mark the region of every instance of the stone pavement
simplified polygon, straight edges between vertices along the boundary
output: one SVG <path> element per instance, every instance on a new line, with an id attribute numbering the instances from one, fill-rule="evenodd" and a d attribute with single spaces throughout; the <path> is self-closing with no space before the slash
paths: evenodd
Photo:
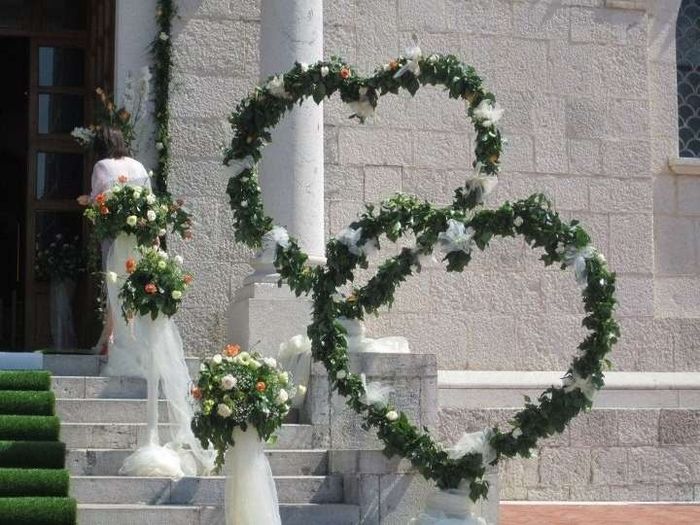
<path id="1" fill-rule="evenodd" d="M 587 525 L 595 523 L 609 525 L 695 525 L 700 524 L 700 505 L 686 505 L 674 504 L 662 505 L 656 504 L 570 505 L 551 505 L 501 504 L 501 525 Z"/>

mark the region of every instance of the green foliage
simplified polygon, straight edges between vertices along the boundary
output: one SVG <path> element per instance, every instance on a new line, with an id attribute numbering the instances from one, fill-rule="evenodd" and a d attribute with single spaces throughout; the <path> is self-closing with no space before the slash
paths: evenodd
<path id="1" fill-rule="evenodd" d="M 56 279 L 61 280 L 75 280 L 85 272 L 85 257 L 80 245 L 78 235 L 69 240 L 59 233 L 49 239 L 42 239 L 41 235 L 37 235 L 35 263 L 36 278 L 40 280 Z"/>
<path id="2" fill-rule="evenodd" d="M 145 248 L 140 248 L 142 256 L 138 263 L 132 260 L 127 261 L 127 265 L 134 264 L 133 269 L 125 281 L 119 294 L 121 300 L 122 312 L 127 322 L 135 315 L 150 315 L 154 321 L 160 313 L 169 317 L 175 314 L 178 310 L 191 278 L 188 274 L 184 274 L 177 259 L 169 257 L 165 251 L 154 248 Z"/>
<path id="3" fill-rule="evenodd" d="M 60 424 L 59 418 L 52 416 L 0 415 L 0 440 L 33 441 L 54 441 L 58 440 Z"/>
<path id="4" fill-rule="evenodd" d="M 572 264 L 571 256 L 589 248 L 590 237 L 575 221 L 564 223 L 541 194 L 490 210 L 472 211 L 483 202 L 487 180 L 490 185 L 497 175 L 503 142 L 500 131 L 483 114 L 483 106 L 494 109 L 495 96 L 484 89 L 476 71 L 450 54 L 417 58 L 420 72 L 395 73 L 410 61 L 402 56 L 365 78 L 358 75 L 338 57 L 308 66 L 298 63 L 284 75 L 273 77 L 240 102 L 229 119 L 234 131 L 232 141 L 225 153 L 225 164 L 242 163 L 227 185 L 238 240 L 255 249 L 274 223 L 264 212 L 255 164 L 261 159 L 263 146 L 271 140 L 271 131 L 286 112 L 309 97 L 317 103 L 337 92 L 343 101 L 363 110 L 351 116 L 364 122 L 368 103 L 373 109 L 380 97 L 404 89 L 412 95 L 424 84 L 443 86 L 450 98 L 464 99 L 475 130 L 475 163 L 478 175 L 456 190 L 452 205 L 440 208 L 411 196 L 398 194 L 376 208 L 371 206 L 349 227 L 360 234 L 357 248 L 376 243 L 385 236 L 392 243 L 408 233 L 415 235 L 416 245 L 381 263 L 376 275 L 346 298 L 337 299 L 337 287 L 353 282 L 355 269 L 369 267 L 366 255 L 333 238 L 326 244 L 326 267 L 309 268 L 308 258 L 293 238 L 285 247 L 277 246 L 275 266 L 283 279 L 297 295 L 311 293 L 313 300 L 313 322 L 308 328 L 314 359 L 323 363 L 330 375 L 333 390 L 348 398 L 346 404 L 362 417 L 363 428 L 376 430 L 388 456 L 397 455 L 407 458 L 426 479 L 432 480 L 442 489 L 458 488 L 464 480 L 470 484 L 470 497 L 475 501 L 487 495 L 489 485 L 482 479 L 486 468 L 481 454 L 468 454 L 452 460 L 444 448 L 434 441 L 427 429 L 419 429 L 391 406 L 367 405 L 362 400 L 365 392 L 360 376 L 349 372 L 346 333 L 336 320 L 340 315 L 356 319 L 392 304 L 396 288 L 408 277 L 421 269 L 420 257 L 430 255 L 451 223 L 472 234 L 470 249 L 449 250 L 443 257 L 447 271 L 460 272 L 471 262 L 474 249 L 486 250 L 492 238 L 522 236 L 531 248 L 541 250 L 544 265 L 558 264 L 565 269 Z M 592 251 L 584 260 L 585 272 L 582 294 L 586 315 L 582 324 L 589 330 L 565 378 L 589 381 L 595 389 L 603 387 L 603 367 L 608 364 L 607 356 L 620 334 L 613 316 L 615 304 L 615 275 L 609 271 L 602 256 Z M 537 441 L 562 431 L 571 419 L 592 405 L 578 385 L 545 390 L 536 403 L 529 402 L 512 420 L 511 428 L 503 433 L 495 427 L 490 442 L 497 455 L 493 465 L 504 457 L 529 456 Z"/>
<path id="5" fill-rule="evenodd" d="M 31 468 L 58 469 L 63 468 L 65 463 L 66 447 L 64 443 L 57 441 L 0 441 L 0 468 Z"/>
<path id="6" fill-rule="evenodd" d="M 23 391 L 11 390 L 9 391 L 0 391 L 0 414 L 13 415 L 54 415 L 55 397 L 52 391 Z"/>
<path id="7" fill-rule="evenodd" d="M 0 468 L 0 498 L 9 497 L 37 496 L 50 497 L 62 497 L 68 495 L 69 485 L 69 474 L 67 470 L 61 469 L 34 469 Z"/>
<path id="8" fill-rule="evenodd" d="M 77 502 L 71 498 L 29 497 L 7 498 L 0 498 L 0 523 L 15 525 L 75 525 L 77 517 Z"/>
<path id="9" fill-rule="evenodd" d="M 250 425 L 256 429 L 261 439 L 267 441 L 281 425 L 290 408 L 294 392 L 288 373 L 281 370 L 274 359 L 264 358 L 256 353 L 241 352 L 237 345 L 228 345 L 223 356 L 219 354 L 208 360 L 202 366 L 193 395 L 198 401 L 198 409 L 192 424 L 194 433 L 205 448 L 214 447 L 217 452 L 216 466 L 218 470 L 223 466 L 225 450 L 235 444 L 232 433 L 237 426 L 246 431 Z"/>
<path id="10" fill-rule="evenodd" d="M 40 370 L 35 371 L 0 371 L 0 390 L 23 390 L 36 391 L 49 390 L 51 387 L 51 375 L 50 371 Z"/>

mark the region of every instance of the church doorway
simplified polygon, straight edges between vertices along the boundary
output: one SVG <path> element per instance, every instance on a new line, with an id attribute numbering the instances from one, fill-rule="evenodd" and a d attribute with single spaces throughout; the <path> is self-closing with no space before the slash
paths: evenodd
<path id="1" fill-rule="evenodd" d="M 81 253 L 86 251 L 87 229 L 75 197 L 89 191 L 92 160 L 69 135 L 72 129 L 92 120 L 95 86 L 111 89 L 113 76 L 114 20 L 114 0 L 0 0 L 0 71 L 4 72 L 0 86 L 0 350 L 29 350 L 55 347 L 57 298 L 55 284 L 64 262 L 60 250 L 65 245 L 77 245 Z M 72 312 L 74 337 L 70 339 L 70 347 L 83 348 L 93 345 L 100 330 L 99 320 L 94 314 L 95 294 L 88 275 L 84 273 L 75 279 L 75 291 L 57 307 L 68 306 Z"/>

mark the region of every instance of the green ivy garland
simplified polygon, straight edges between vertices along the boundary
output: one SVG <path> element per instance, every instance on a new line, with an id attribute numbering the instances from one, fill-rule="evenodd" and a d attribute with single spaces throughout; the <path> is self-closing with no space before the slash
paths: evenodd
<path id="1" fill-rule="evenodd" d="M 345 329 L 336 321 L 339 316 L 358 319 L 392 303 L 397 286 L 410 275 L 421 270 L 420 257 L 432 254 L 436 243 L 446 248 L 447 271 L 462 271 L 471 261 L 472 244 L 483 251 L 493 237 L 522 236 L 532 248 L 542 248 L 544 265 L 574 266 L 580 284 L 586 313 L 583 324 L 589 331 L 560 387 L 550 387 L 534 403 L 526 398 L 526 407 L 513 418 L 510 431 L 502 432 L 496 428 L 485 434 L 495 457 L 490 464 L 496 464 L 502 457 L 529 456 L 538 439 L 560 433 L 574 416 L 591 407 L 594 392 L 603 386 L 603 368 L 607 363 L 606 356 L 620 334 L 613 316 L 615 281 L 602 256 L 589 245 L 590 238 L 576 221 L 564 223 L 543 196 L 537 195 L 490 210 L 474 211 L 496 179 L 502 145 L 501 135 L 495 124 L 499 114 L 494 95 L 486 91 L 474 70 L 451 55 L 431 55 L 426 58 L 416 49 L 378 69 L 371 77 L 361 77 L 338 57 L 310 65 L 297 63 L 287 74 L 272 77 L 239 104 L 230 119 L 235 136 L 225 154 L 225 163 L 238 165 L 227 189 L 233 209 L 237 239 L 253 248 L 274 247 L 276 269 L 297 295 L 313 294 L 313 321 L 308 330 L 314 358 L 326 366 L 334 390 L 347 398 L 347 404 L 363 417 L 365 429 L 375 428 L 388 456 L 397 454 L 409 459 L 425 478 L 433 480 L 442 489 L 458 488 L 463 480 L 470 484 L 470 497 L 475 501 L 487 495 L 488 483 L 482 479 L 485 472 L 483 453 L 474 452 L 455 458 L 433 440 L 428 430 L 415 428 L 405 415 L 386 405 L 366 402 L 362 377 L 350 372 Z M 451 206 L 439 208 L 413 197 L 400 194 L 382 203 L 378 210 L 372 206 L 341 235 L 326 244 L 326 267 L 311 267 L 299 244 L 264 214 L 256 168 L 263 146 L 271 140 L 270 131 L 287 111 L 310 96 L 317 103 L 336 92 L 357 111 L 353 116 L 363 121 L 374 109 L 380 96 L 406 88 L 412 95 L 425 84 L 444 86 L 451 98 L 464 99 L 476 132 L 475 164 L 478 174 L 457 190 Z M 367 249 L 383 236 L 393 243 L 408 232 L 416 236 L 416 248 L 406 248 L 380 265 L 376 275 L 346 298 L 337 293 L 338 287 L 353 281 L 355 268 L 368 266 Z"/>
<path id="2" fill-rule="evenodd" d="M 155 140 L 158 162 L 154 174 L 156 189 L 158 193 L 167 193 L 167 184 L 170 171 L 170 120 L 169 107 L 170 87 L 173 73 L 172 44 L 171 40 L 172 28 L 172 23 L 177 11 L 174 0 L 157 0 L 156 18 L 158 33 L 151 45 L 151 52 L 154 64 L 154 108 L 156 124 Z"/>

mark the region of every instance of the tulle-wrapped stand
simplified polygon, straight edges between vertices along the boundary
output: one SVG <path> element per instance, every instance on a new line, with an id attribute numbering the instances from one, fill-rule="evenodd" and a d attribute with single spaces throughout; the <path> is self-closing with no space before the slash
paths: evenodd
<path id="1" fill-rule="evenodd" d="M 494 525 L 489 523 L 484 518 L 476 516 L 476 510 L 475 505 L 469 498 L 468 490 L 446 490 L 436 492 L 430 495 L 427 500 L 423 511 L 415 518 L 411 520 L 410 525 Z"/>

